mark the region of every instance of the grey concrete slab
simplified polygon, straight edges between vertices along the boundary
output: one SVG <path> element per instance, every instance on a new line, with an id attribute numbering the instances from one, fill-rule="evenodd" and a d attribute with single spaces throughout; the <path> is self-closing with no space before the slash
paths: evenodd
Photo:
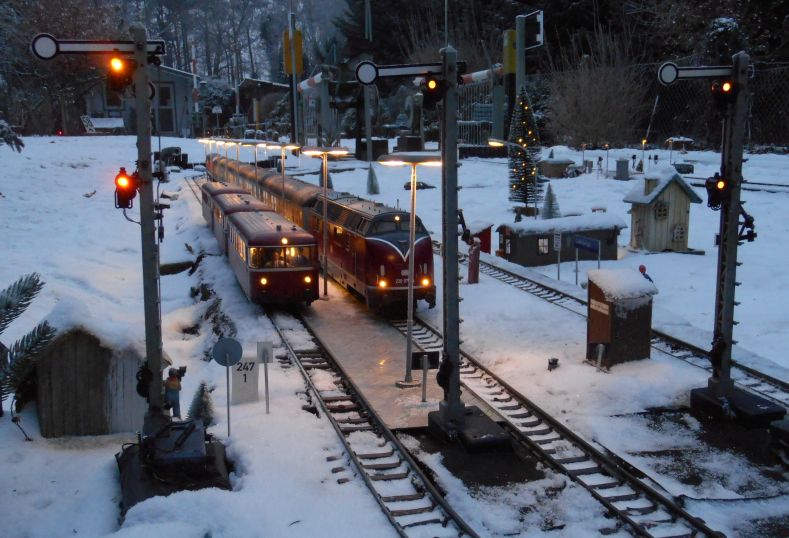
<path id="1" fill-rule="evenodd" d="M 314 301 L 304 316 L 304 320 L 353 381 L 376 412 L 390 429 L 415 428 L 427 427 L 427 412 L 438 410 L 438 403 L 444 394 L 435 381 L 435 369 L 427 372 L 427 402 L 421 403 L 422 387 L 398 388 L 395 383 L 405 378 L 406 339 L 399 331 L 371 312 L 358 300 L 330 280 L 328 300 Z M 414 380 L 421 380 L 422 372 L 414 370 Z"/>

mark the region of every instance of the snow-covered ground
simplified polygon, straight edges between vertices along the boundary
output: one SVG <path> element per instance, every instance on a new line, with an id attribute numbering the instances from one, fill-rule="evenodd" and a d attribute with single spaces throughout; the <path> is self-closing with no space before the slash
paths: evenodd
<path id="1" fill-rule="evenodd" d="M 127 438 L 120 436 L 45 441 L 37 433 L 34 405 L 23 411 L 22 424 L 36 440 L 27 444 L 6 416 L 0 420 L 0 516 L 5 536 L 109 535 L 232 536 L 380 536 L 395 535 L 358 478 L 339 486 L 325 457 L 340 453 L 340 445 L 328 424 L 301 410 L 303 383 L 294 371 L 271 368 L 272 412 L 268 416 L 262 403 L 233 406 L 230 454 L 240 467 L 231 491 L 184 492 L 142 503 L 130 511 L 122 528 L 118 527 L 116 505 L 119 495 L 113 455 Z M 113 179 L 119 166 L 133 167 L 136 153 L 133 137 L 27 138 L 21 155 L 0 146 L 4 174 L 0 181 L 1 289 L 28 272 L 39 271 L 47 285 L 31 306 L 0 338 L 8 345 L 45 316 L 62 327 L 79 322 L 113 345 L 143 344 L 139 228 L 113 207 Z M 576 431 L 617 451 L 650 444 L 659 447 L 692 443 L 693 437 L 663 439 L 635 418 L 623 418 L 632 434 L 622 439 L 609 416 L 686 402 L 689 388 L 706 384 L 706 374 L 664 356 L 619 366 L 606 376 L 582 364 L 585 323 L 579 318 L 482 276 L 480 285 L 461 287 L 464 347 L 475 353 L 546 409 L 565 418 Z M 784 268 L 789 194 L 746 192 L 747 208 L 755 216 L 759 238 L 741 247 L 736 336 L 741 346 L 789 369 L 789 359 L 782 353 L 787 342 L 789 314 L 785 308 L 789 278 Z M 184 408 L 202 379 L 217 385 L 214 396 L 219 422 L 211 431 L 224 436 L 224 372 L 216 364 L 200 361 L 208 337 L 185 334 L 180 330 L 197 323 L 205 307 L 188 296 L 199 277 L 213 285 L 223 299 L 223 308 L 237 324 L 239 337 L 251 354 L 255 340 L 278 340 L 262 311 L 246 302 L 223 258 L 205 257 L 198 276 L 176 275 L 162 278 L 164 348 L 177 364 L 189 365 L 182 398 Z M 602 266 L 635 268 L 645 263 L 660 292 L 655 298 L 656 317 L 695 335 L 712 328 L 716 254 L 713 243 L 719 215 L 701 204 L 691 206 L 690 247 L 706 250 L 705 256 L 634 253 L 620 248 L 620 259 Z M 461 161 L 459 202 L 468 221 L 511 222 L 506 159 Z M 216 252 L 215 240 L 205 227 L 196 201 L 176 173 L 164 191 L 182 190 L 165 217 L 164 262 L 193 259 L 186 248 Z M 551 181 L 563 213 L 588 213 L 593 206 L 603 206 L 629 224 L 628 205 L 620 201 L 633 185 L 592 175 Z M 725 480 L 692 488 L 680 483 L 667 483 L 662 469 L 653 469 L 671 493 L 693 497 L 734 498 L 746 494 L 745 483 L 754 483 L 763 495 L 777 494 L 746 461 L 712 449 L 704 455 L 713 471 L 741 467 L 741 481 Z M 789 156 L 751 155 L 745 166 L 744 176 L 751 181 L 789 184 Z M 408 208 L 408 170 L 376 166 L 381 193 L 370 198 Z M 417 212 L 436 239 L 441 237 L 441 189 L 418 190 Z M 355 170 L 331 173 L 335 188 L 365 195 L 366 164 L 350 161 L 339 166 Z M 733 533 L 746 512 L 708 503 L 697 507 L 712 526 Z M 673 153 L 673 157 L 695 161 L 697 177 L 708 176 L 719 167 L 720 155 L 710 152 Z M 747 516 L 788 513 L 784 504 L 767 502 L 747 509 Z M 165 139 L 163 145 L 179 145 L 196 161 L 204 150 L 195 140 Z M 418 179 L 440 187 L 440 171 L 420 167 Z M 289 159 L 287 164 L 317 171 L 319 159 Z M 565 285 L 574 286 L 573 263 L 565 263 L 561 271 Z M 608 156 L 612 169 L 616 157 L 639 154 L 638 150 L 612 150 Z M 546 359 L 559 356 L 561 369 L 547 373 Z M 579 535 L 587 527 L 574 521 L 564 536 Z M 567 148 L 555 148 L 555 156 L 582 157 Z M 465 504 L 465 511 L 495 506 L 495 500 L 486 505 Z M 580 280 L 597 263 L 582 262 Z M 428 312 L 421 305 L 420 313 L 440 320 L 438 309 Z M 468 518 L 492 529 L 479 513 Z M 585 158 L 594 160 L 605 152 L 586 151 Z M 650 151 L 666 163 L 669 151 Z M 539 269 L 555 279 L 556 266 Z M 629 229 L 620 236 L 620 245 L 627 245 Z M 317 174 L 302 177 L 317 184 Z M 636 463 L 651 470 L 648 459 Z M 463 489 L 447 476 L 447 485 Z"/>

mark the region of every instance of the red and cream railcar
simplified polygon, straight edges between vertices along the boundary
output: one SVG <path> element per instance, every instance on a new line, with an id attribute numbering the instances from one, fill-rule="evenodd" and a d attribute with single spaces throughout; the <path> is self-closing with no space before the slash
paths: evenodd
<path id="1" fill-rule="evenodd" d="M 273 212 L 273 209 L 248 193 L 230 193 L 228 194 L 220 194 L 213 196 L 213 213 L 212 230 L 216 239 L 220 246 L 221 253 L 226 253 L 228 249 L 228 239 L 227 220 L 230 215 L 243 212 Z"/>
<path id="2" fill-rule="evenodd" d="M 203 216 L 209 226 L 213 231 L 213 214 L 214 208 L 213 197 L 220 194 L 230 194 L 235 193 L 240 194 L 250 192 L 245 189 L 237 185 L 228 185 L 230 184 L 214 181 L 208 181 L 201 184 L 201 203 Z"/>
<path id="3" fill-rule="evenodd" d="M 266 304 L 310 303 L 318 297 L 319 268 L 317 247 L 313 236 L 274 212 L 239 212 L 227 216 L 228 236 L 228 259 L 244 292 L 251 302 Z"/>

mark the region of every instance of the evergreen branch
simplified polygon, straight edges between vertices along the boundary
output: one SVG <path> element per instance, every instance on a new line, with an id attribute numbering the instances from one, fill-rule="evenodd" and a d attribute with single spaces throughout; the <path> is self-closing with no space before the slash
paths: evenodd
<path id="1" fill-rule="evenodd" d="M 16 392 L 32 373 L 44 348 L 50 343 L 57 331 L 44 321 L 12 345 L 10 349 L 10 364 L 0 376 L 1 391 L 5 395 Z"/>
<path id="2" fill-rule="evenodd" d="M 44 286 L 44 282 L 40 280 L 40 275 L 36 272 L 23 277 L 0 293 L 0 334 L 7 328 L 14 319 L 21 315 Z"/>

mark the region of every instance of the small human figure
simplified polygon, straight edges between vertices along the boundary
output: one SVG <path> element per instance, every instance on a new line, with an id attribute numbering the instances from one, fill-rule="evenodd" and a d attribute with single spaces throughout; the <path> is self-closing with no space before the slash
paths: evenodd
<path id="1" fill-rule="evenodd" d="M 481 242 L 478 237 L 474 237 L 469 247 L 468 260 L 469 258 L 468 267 L 468 284 L 475 284 L 479 283 L 479 262 L 481 246 Z"/>
<path id="2" fill-rule="evenodd" d="M 602 164 L 603 160 L 602 156 L 598 156 L 597 163 L 597 169 L 600 171 L 602 171 Z"/>
<path id="3" fill-rule="evenodd" d="M 172 416 L 181 419 L 180 408 L 180 399 L 181 383 L 177 368 L 170 368 L 168 371 L 168 377 L 164 383 L 165 389 L 165 402 L 172 410 Z"/>
<path id="4" fill-rule="evenodd" d="M 635 170 L 636 168 L 636 161 L 637 157 L 634 153 L 631 157 L 633 169 Z"/>
<path id="5" fill-rule="evenodd" d="M 646 279 L 651 282 L 654 283 L 653 279 L 646 273 L 646 269 L 645 265 L 641 264 L 643 265 L 639 265 L 639 270 L 642 275 Z"/>
<path id="6" fill-rule="evenodd" d="M 450 378 L 453 368 L 451 363 L 447 358 L 443 358 L 439 366 L 436 376 L 437 383 L 443 390 L 443 395 L 444 401 L 449 401 L 449 392 Z"/>
<path id="7" fill-rule="evenodd" d="M 658 162 L 658 156 L 659 155 L 655 154 L 654 157 L 655 164 L 659 163 Z"/>

